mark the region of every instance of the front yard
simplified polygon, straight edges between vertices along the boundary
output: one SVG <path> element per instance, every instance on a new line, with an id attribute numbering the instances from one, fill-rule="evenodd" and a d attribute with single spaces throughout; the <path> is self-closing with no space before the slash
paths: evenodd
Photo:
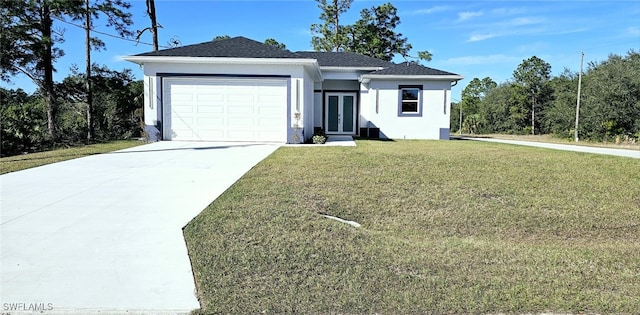
<path id="1" fill-rule="evenodd" d="M 92 144 L 60 149 L 56 149 L 48 151 L 13 156 L 0 158 L 0 175 L 49 164 L 82 157 L 110 152 L 146 144 L 142 141 L 134 140 L 121 140 L 104 143 Z"/>
<path id="2" fill-rule="evenodd" d="M 337 147 L 281 148 L 249 172 L 184 229 L 203 313 L 353 313 L 357 314 L 470 313 L 640 313 L 640 160 L 634 159 L 467 141 L 402 141 L 394 142 L 360 141 L 357 147 Z M 361 223 L 360 229 L 322 217 L 319 212 Z"/>

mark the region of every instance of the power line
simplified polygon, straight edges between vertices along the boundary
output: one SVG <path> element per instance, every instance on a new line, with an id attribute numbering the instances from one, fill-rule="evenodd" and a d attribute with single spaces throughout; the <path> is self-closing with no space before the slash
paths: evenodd
<path id="1" fill-rule="evenodd" d="M 103 35 L 118 39 L 137 43 L 138 44 L 143 44 L 151 46 L 153 46 L 153 44 L 151 43 L 143 42 L 132 39 L 127 38 L 111 34 L 95 30 L 96 29 L 90 29 L 90 31 Z M 69 22 L 65 20 L 55 17 L 53 17 L 53 19 L 82 29 L 86 29 L 85 27 L 74 23 Z M 166 48 L 170 48 L 172 47 L 161 45 L 159 45 L 159 47 Z"/>

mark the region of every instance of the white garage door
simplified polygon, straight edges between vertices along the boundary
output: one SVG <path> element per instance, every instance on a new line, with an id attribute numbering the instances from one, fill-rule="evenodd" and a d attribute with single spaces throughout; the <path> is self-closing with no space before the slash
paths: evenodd
<path id="1" fill-rule="evenodd" d="M 163 88 L 164 118 L 164 139 L 169 140 L 224 141 L 246 141 L 287 142 L 287 81 L 283 79 L 262 78 L 258 79 L 198 78 L 165 78 Z"/>

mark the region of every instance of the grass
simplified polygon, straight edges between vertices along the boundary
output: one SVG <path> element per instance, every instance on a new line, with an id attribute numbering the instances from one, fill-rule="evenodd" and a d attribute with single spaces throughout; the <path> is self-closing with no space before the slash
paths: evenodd
<path id="1" fill-rule="evenodd" d="M 577 143 L 572 139 L 556 137 L 548 134 L 544 135 L 521 135 L 499 134 L 490 134 L 468 135 L 463 134 L 462 137 L 469 137 L 490 138 L 510 140 L 541 142 L 574 145 L 598 147 L 623 149 L 640 150 L 640 142 L 635 142 L 631 143 L 627 142 L 622 142 L 617 144 L 614 142 L 609 142 L 581 140 Z M 457 133 L 451 135 L 454 137 L 460 136 Z"/>
<path id="2" fill-rule="evenodd" d="M 582 313 L 639 314 L 640 307 L 640 161 L 635 159 L 468 141 L 403 141 L 391 142 L 359 141 L 357 147 L 337 147 L 281 148 L 255 167 L 190 223 L 184 231 L 193 269 L 202 314 L 219 313 L 385 314 Z M 318 215 L 324 213 L 361 223 L 360 229 Z"/>
<path id="3" fill-rule="evenodd" d="M 0 174 L 4 174 L 62 161 L 98 154 L 120 150 L 144 144 L 144 142 L 136 140 L 124 140 L 105 143 L 87 145 L 35 153 L 0 158 Z"/>

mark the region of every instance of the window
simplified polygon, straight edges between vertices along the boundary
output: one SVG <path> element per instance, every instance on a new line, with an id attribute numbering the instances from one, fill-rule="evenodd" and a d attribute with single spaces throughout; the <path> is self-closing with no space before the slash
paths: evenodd
<path id="1" fill-rule="evenodd" d="M 399 116 L 421 116 L 421 100 L 420 98 L 421 94 L 422 86 L 399 86 L 400 97 L 399 112 Z"/>

